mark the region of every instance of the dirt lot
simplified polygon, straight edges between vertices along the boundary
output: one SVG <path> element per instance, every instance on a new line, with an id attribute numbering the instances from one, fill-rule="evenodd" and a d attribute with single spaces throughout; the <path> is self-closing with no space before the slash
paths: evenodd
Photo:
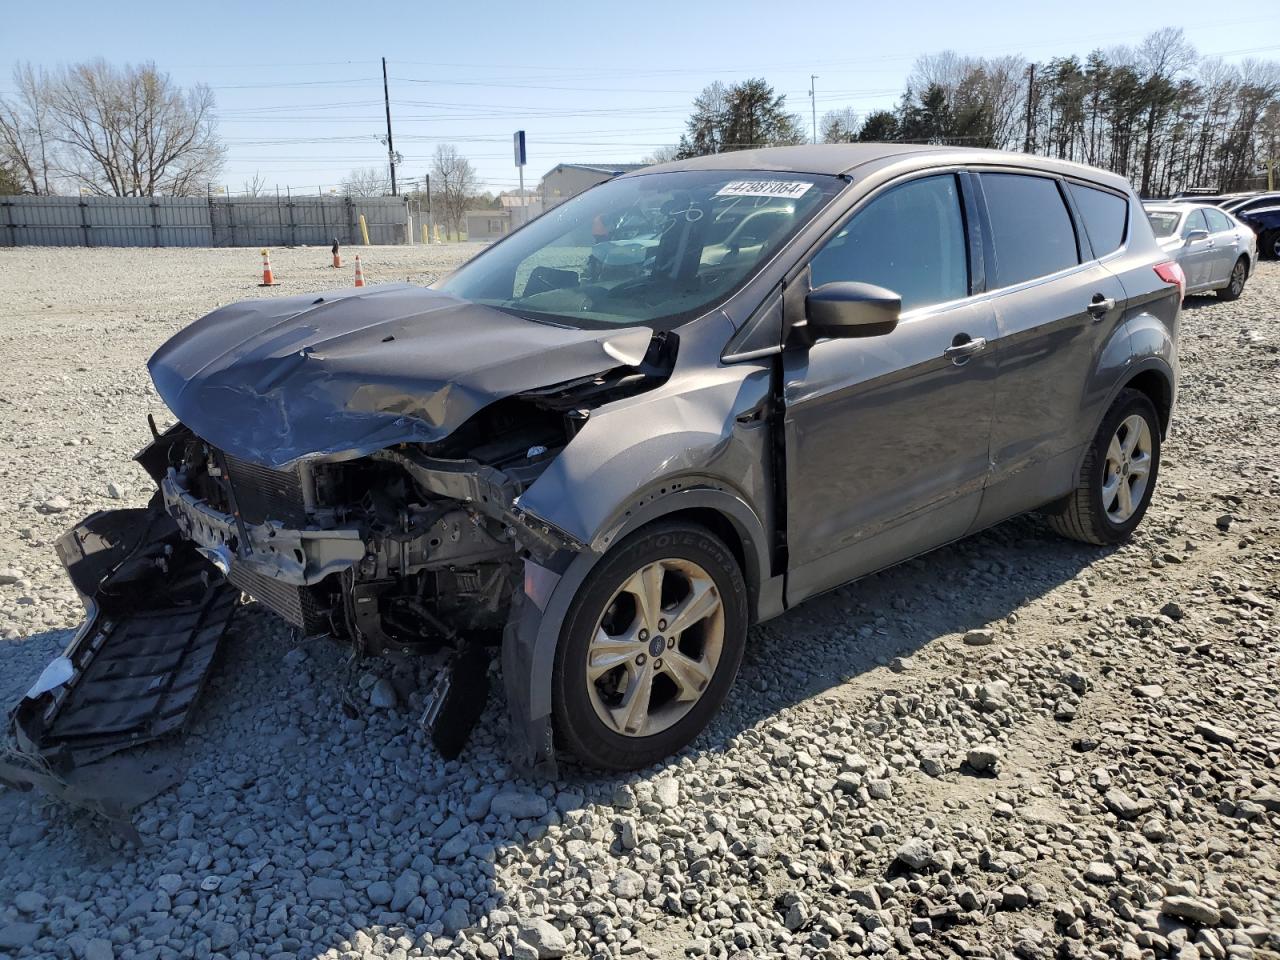
<path id="1" fill-rule="evenodd" d="M 1029 517 L 822 598 L 756 630 L 725 714 L 685 755 L 624 781 L 591 777 L 565 764 L 560 783 L 522 783 L 504 765 L 502 712 L 496 698 L 462 762 L 442 762 L 416 726 L 418 695 L 401 693 L 402 706 L 345 718 L 338 699 L 343 653 L 326 642 L 299 647 L 279 621 L 252 606 L 238 618 L 180 753 L 182 783 L 139 809 L 140 849 L 105 834 L 93 817 L 0 788 L 0 956 L 149 957 L 684 957 L 1010 956 L 1227 958 L 1280 957 L 1280 263 L 1265 263 L 1236 304 L 1195 297 L 1183 315 L 1183 388 L 1154 506 L 1134 542 L 1109 552 L 1060 541 Z M 146 413 L 168 420 L 145 375 L 144 360 L 172 331 L 219 304 L 260 295 L 256 250 L 0 250 L 0 699 L 12 702 L 68 640 L 82 612 L 52 553 L 52 539 L 86 512 L 146 500 L 146 478 L 128 459 L 147 437 Z M 368 249 L 366 278 L 427 280 L 478 247 Z M 276 296 L 346 284 L 322 248 L 275 252 Z M 380 668 L 371 664 L 358 680 L 367 692 Z"/>

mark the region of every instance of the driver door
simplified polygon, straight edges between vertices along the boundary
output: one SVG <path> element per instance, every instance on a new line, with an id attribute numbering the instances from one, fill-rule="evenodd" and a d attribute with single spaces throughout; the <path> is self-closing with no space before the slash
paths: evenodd
<path id="1" fill-rule="evenodd" d="M 861 339 L 831 339 L 783 353 L 787 482 L 788 604 L 963 536 L 975 521 L 990 465 L 989 449 L 995 382 L 996 317 L 988 304 L 970 300 L 969 242 L 957 176 L 948 174 L 923 177 L 888 189 L 865 204 L 809 261 L 812 286 L 840 280 L 868 282 L 896 291 L 904 302 L 898 328 L 886 335 Z"/>

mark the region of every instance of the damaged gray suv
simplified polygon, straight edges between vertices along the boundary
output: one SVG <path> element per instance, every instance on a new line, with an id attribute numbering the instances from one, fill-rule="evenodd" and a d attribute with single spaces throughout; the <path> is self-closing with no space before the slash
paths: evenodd
<path id="1" fill-rule="evenodd" d="M 457 753 L 483 702 L 489 658 L 499 649 L 513 752 L 526 769 L 550 771 L 558 744 L 594 768 L 641 768 L 691 743 L 729 694 L 751 626 L 812 596 L 1036 508 L 1063 534 L 1095 545 L 1121 542 L 1140 522 L 1152 495 L 1175 394 L 1182 273 L 1158 247 L 1138 200 L 1122 178 L 1078 165 L 998 152 L 863 143 L 730 153 L 640 170 L 574 197 L 482 253 L 433 289 L 394 284 L 224 306 L 176 335 L 149 362 L 156 389 L 178 421 L 136 456 L 157 487 L 150 507 L 94 514 L 59 541 L 60 555 L 90 611 L 85 627 L 13 712 L 14 734 L 31 763 L 5 765 L 8 782 L 36 783 L 181 726 L 243 592 L 309 636 L 331 635 L 361 655 L 444 655 L 426 716 L 444 753 Z"/>

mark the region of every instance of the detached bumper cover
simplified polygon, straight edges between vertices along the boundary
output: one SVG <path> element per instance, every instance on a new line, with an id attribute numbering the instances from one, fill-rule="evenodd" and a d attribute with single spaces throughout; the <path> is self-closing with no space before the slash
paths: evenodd
<path id="1" fill-rule="evenodd" d="M 91 770 L 113 753 L 153 741 L 182 728 L 202 689 L 221 640 L 237 606 L 239 593 L 189 544 L 182 542 L 175 524 L 157 504 L 147 509 L 110 511 L 94 514 L 59 539 L 57 551 L 88 608 L 88 618 L 65 651 L 47 669 L 12 711 L 9 730 L 16 753 L 0 765 L 0 781 L 22 790 L 35 786 L 84 804 L 88 782 L 107 780 Z"/>

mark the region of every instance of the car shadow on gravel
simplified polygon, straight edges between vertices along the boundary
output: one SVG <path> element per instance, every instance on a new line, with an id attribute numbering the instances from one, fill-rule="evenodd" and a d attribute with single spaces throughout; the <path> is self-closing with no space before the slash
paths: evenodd
<path id="1" fill-rule="evenodd" d="M 1057 537 L 1038 516 L 1028 515 L 1012 519 L 982 533 L 817 597 L 752 630 L 743 668 L 725 711 L 698 743 L 702 750 L 714 750 L 745 729 L 767 721 L 779 711 L 878 670 L 890 675 L 912 670 L 912 656 L 939 638 L 987 627 L 1016 630 L 1015 611 L 1075 577 L 1113 549 L 1089 546 Z"/>
<path id="2" fill-rule="evenodd" d="M 1190 310 L 1194 311 L 1205 308 L 1222 305 L 1224 302 L 1212 292 L 1207 294 L 1195 294 L 1187 296 L 1183 301 L 1181 309 L 1185 311 Z M 1245 292 L 1242 296 L 1248 296 L 1248 286 L 1246 285 Z"/>
<path id="3" fill-rule="evenodd" d="M 182 747 L 185 768 L 180 785 L 138 809 L 135 820 L 145 840 L 140 848 L 125 846 L 88 813 L 70 812 L 26 795 L 0 795 L 0 829 L 12 840 L 10 860 L 0 856 L 0 903 L 27 885 L 74 897 L 84 884 L 134 883 L 87 908 L 102 912 L 100 927 L 158 940 L 154 923 L 190 947 L 207 940 L 229 954 L 255 946 L 309 960 L 330 951 L 365 950 L 389 933 L 423 945 L 460 925 L 484 935 L 528 888 L 528 866 L 549 823 L 569 824 L 609 846 L 616 817 L 654 814 L 662 781 L 717 762 L 744 730 L 773 722 L 789 707 L 884 668 L 911 671 L 911 655 L 938 638 L 1006 621 L 1020 606 L 1078 575 L 1105 552 L 1056 538 L 1038 519 L 1025 517 L 815 599 L 752 631 L 741 673 L 721 714 L 693 746 L 667 762 L 632 775 L 599 776 L 564 758 L 556 783 L 525 782 L 505 762 L 505 716 L 498 681 L 484 717 L 460 761 L 441 759 L 417 725 L 417 694 L 398 710 L 345 714 L 340 701 L 346 656 L 334 643 L 297 645 L 277 619 L 251 606 L 238 616 Z M 591 804 L 607 807 L 604 834 L 590 832 Z M 600 882 L 613 882 L 622 863 L 606 856 Z"/>

